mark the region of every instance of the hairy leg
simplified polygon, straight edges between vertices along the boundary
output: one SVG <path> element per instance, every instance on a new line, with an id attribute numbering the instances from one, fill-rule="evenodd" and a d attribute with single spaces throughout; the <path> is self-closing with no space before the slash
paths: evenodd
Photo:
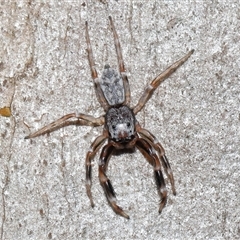
<path id="1" fill-rule="evenodd" d="M 41 135 L 48 133 L 49 133 L 63 127 L 71 125 L 77 125 L 96 126 L 100 126 L 104 124 L 104 117 L 101 116 L 101 117 L 96 118 L 92 116 L 84 114 L 80 114 L 73 113 L 69 114 L 68 114 L 57 120 L 47 125 L 35 132 L 25 137 L 25 139 L 34 138 Z M 77 120 L 68 120 L 71 118 L 77 118 Z"/>
<path id="2" fill-rule="evenodd" d="M 186 62 L 189 57 L 193 54 L 194 50 L 192 50 L 182 58 L 173 64 L 169 67 L 162 73 L 157 76 L 149 85 L 145 90 L 143 94 L 140 98 L 138 103 L 137 104 L 133 109 L 134 114 L 137 114 L 143 107 L 151 97 L 153 93 L 157 88 L 160 84 L 162 82 L 178 69 L 184 62 Z"/>

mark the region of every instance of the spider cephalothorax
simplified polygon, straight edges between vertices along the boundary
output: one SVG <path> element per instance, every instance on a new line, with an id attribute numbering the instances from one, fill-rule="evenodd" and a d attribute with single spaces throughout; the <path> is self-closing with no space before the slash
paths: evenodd
<path id="1" fill-rule="evenodd" d="M 113 107 L 111 108 L 107 111 L 105 120 L 106 122 L 105 124 L 107 129 L 109 133 L 109 137 L 113 140 L 117 142 L 128 142 L 134 137 L 135 131 L 135 119 L 134 115 L 132 111 L 128 106 L 124 105 L 123 106 L 117 107 Z"/>
<path id="2" fill-rule="evenodd" d="M 167 158 L 163 148 L 156 138 L 147 130 L 141 127 L 134 116 L 138 113 L 151 97 L 156 88 L 190 57 L 193 52 L 193 49 L 186 55 L 168 68 L 162 73 L 157 76 L 147 87 L 135 107 L 130 107 L 130 90 L 128 80 L 126 74 L 119 41 L 118 36 L 111 17 L 109 17 L 111 27 L 113 32 L 118 61 L 119 72 L 107 65 L 105 65 L 102 76 L 99 80 L 95 67 L 91 45 L 88 30 L 88 25 L 86 21 L 86 38 L 89 63 L 96 93 L 98 99 L 106 114 L 97 118 L 90 115 L 73 113 L 68 114 L 28 136 L 26 138 L 33 138 L 43 134 L 48 133 L 59 128 L 70 125 L 76 125 L 97 126 L 104 125 L 103 133 L 95 139 L 91 145 L 91 149 L 87 153 L 85 164 L 86 170 L 86 184 L 87 194 L 93 207 L 94 205 L 91 192 L 91 176 L 92 168 L 91 161 L 107 139 L 109 141 L 102 148 L 99 161 L 99 179 L 105 193 L 108 201 L 113 210 L 118 214 L 126 218 L 130 217 L 116 203 L 116 199 L 115 192 L 111 183 L 106 174 L 107 168 L 107 164 L 111 155 L 115 149 L 132 148 L 136 147 L 153 167 L 157 187 L 161 200 L 159 208 L 159 214 L 167 202 L 167 192 L 162 172 L 162 169 L 165 169 L 166 174 L 170 181 L 172 188 L 173 194 L 176 194 L 173 175 Z M 76 118 L 74 120 L 69 118 Z"/>

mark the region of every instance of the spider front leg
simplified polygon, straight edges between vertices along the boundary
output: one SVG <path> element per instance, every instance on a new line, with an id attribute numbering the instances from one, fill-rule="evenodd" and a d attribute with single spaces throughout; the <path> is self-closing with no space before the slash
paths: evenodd
<path id="1" fill-rule="evenodd" d="M 96 118 L 90 115 L 82 114 L 70 113 L 72 114 L 68 114 L 57 120 L 51 123 L 40 129 L 34 133 L 29 135 L 25 137 L 25 139 L 34 138 L 41 135 L 48 133 L 49 133 L 63 127 L 71 125 L 76 125 L 95 126 L 99 126 L 103 125 L 105 121 L 103 116 Z M 69 120 L 70 118 L 74 118 L 74 117 L 78 119 L 76 120 Z"/>
<path id="2" fill-rule="evenodd" d="M 137 114 L 143 107 L 146 103 L 151 97 L 153 93 L 160 84 L 162 82 L 178 69 L 184 62 L 186 62 L 189 57 L 193 54 L 194 50 L 191 50 L 189 53 L 179 60 L 166 69 L 164 72 L 157 76 L 145 90 L 138 103 L 133 109 L 134 114 Z"/>
<path id="3" fill-rule="evenodd" d="M 91 162 L 94 157 L 95 156 L 97 152 L 108 137 L 108 135 L 106 131 L 104 131 L 102 135 L 97 137 L 91 145 L 91 149 L 87 152 L 85 164 L 86 170 L 86 186 L 87 196 L 89 197 L 90 201 L 92 207 L 94 207 L 94 205 L 91 191 L 92 179 L 92 169 Z"/>
<path id="4" fill-rule="evenodd" d="M 136 142 L 136 146 L 148 161 L 154 168 L 154 174 L 157 187 L 157 189 L 161 198 L 161 200 L 159 208 L 159 213 L 163 212 L 162 211 L 162 210 L 166 204 L 167 200 L 167 191 L 165 183 L 161 169 L 161 164 L 158 157 L 155 152 L 153 148 L 150 144 L 149 142 L 142 138 L 139 138 Z"/>
<path id="5" fill-rule="evenodd" d="M 174 195 L 176 195 L 175 185 L 174 180 L 173 173 L 169 162 L 165 154 L 164 148 L 162 146 L 153 134 L 147 130 L 142 128 L 138 123 L 136 126 L 136 128 L 137 132 L 146 140 L 150 142 L 150 143 L 158 153 L 161 161 L 164 167 L 165 171 L 167 175 L 170 180 L 171 185 L 172 189 Z"/>
<path id="6" fill-rule="evenodd" d="M 106 174 L 108 161 L 113 152 L 115 148 L 110 141 L 108 144 L 103 147 L 100 157 L 99 166 L 99 179 L 101 184 L 103 188 L 108 201 L 114 212 L 128 219 L 129 219 L 129 217 L 123 210 L 123 209 L 116 204 L 116 197 L 114 189 L 109 179 Z"/>

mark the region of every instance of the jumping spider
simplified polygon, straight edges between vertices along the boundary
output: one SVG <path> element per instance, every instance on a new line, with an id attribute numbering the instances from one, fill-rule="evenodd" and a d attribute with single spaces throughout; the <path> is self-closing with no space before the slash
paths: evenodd
<path id="1" fill-rule="evenodd" d="M 160 214 L 165 205 L 167 200 L 167 191 L 162 172 L 162 164 L 171 185 L 174 196 L 176 194 L 173 175 L 171 168 L 163 148 L 154 135 L 147 130 L 141 127 L 135 116 L 143 107 L 151 97 L 156 88 L 190 57 L 194 50 L 192 50 L 185 56 L 176 62 L 159 75 L 149 84 L 140 98 L 136 106 L 130 108 L 130 91 L 128 79 L 125 70 L 119 39 L 111 17 L 109 17 L 110 23 L 112 29 L 117 56 L 118 62 L 119 72 L 107 65 L 105 65 L 101 79 L 99 78 L 95 67 L 88 29 L 88 24 L 86 21 L 86 37 L 88 58 L 97 98 L 104 110 L 105 114 L 97 118 L 90 115 L 73 113 L 68 114 L 48 125 L 42 128 L 36 132 L 24 138 L 28 139 L 36 137 L 43 134 L 48 133 L 65 126 L 72 125 L 99 126 L 104 125 L 103 133 L 95 139 L 91 145 L 91 149 L 87 153 L 85 164 L 86 170 L 86 189 L 92 208 L 94 205 L 91 192 L 92 178 L 91 174 L 92 170 L 91 161 L 107 139 L 107 143 L 103 147 L 100 155 L 99 166 L 99 179 L 105 193 L 108 201 L 113 210 L 118 214 L 128 219 L 130 217 L 116 203 L 116 197 L 114 189 L 109 179 L 106 174 L 108 161 L 115 149 L 133 149 L 137 147 L 154 169 L 154 174 L 158 191 L 161 199 L 159 210 Z"/>

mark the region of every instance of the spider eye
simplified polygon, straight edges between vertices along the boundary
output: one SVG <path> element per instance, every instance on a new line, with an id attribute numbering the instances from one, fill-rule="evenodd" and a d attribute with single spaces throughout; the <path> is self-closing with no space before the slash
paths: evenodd
<path id="1" fill-rule="evenodd" d="M 115 130 L 116 128 L 116 126 L 114 125 L 112 125 L 112 129 Z"/>
<path id="2" fill-rule="evenodd" d="M 129 129 L 130 125 L 130 122 L 127 122 L 127 126 Z"/>

